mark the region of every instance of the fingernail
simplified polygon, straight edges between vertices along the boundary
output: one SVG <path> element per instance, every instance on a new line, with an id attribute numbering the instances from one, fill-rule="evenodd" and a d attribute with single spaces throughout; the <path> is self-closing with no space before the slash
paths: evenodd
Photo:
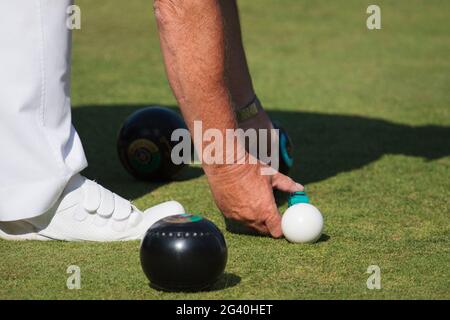
<path id="1" fill-rule="evenodd" d="M 298 191 L 303 191 L 304 189 L 303 185 L 302 185 L 298 183 L 296 183 L 296 188 L 297 186 Z"/>

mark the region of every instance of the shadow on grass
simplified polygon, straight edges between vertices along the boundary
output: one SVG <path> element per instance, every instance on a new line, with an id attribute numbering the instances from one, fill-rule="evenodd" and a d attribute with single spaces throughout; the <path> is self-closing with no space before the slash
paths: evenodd
<path id="1" fill-rule="evenodd" d="M 259 233 L 257 231 L 246 226 L 242 223 L 238 221 L 234 221 L 230 219 L 226 218 L 225 219 L 226 230 L 231 233 L 240 235 L 244 235 L 254 237 L 266 237 L 266 236 Z M 320 237 L 316 242 L 316 243 L 323 242 L 327 242 L 331 237 L 327 234 L 323 233 Z"/>
<path id="2" fill-rule="evenodd" d="M 327 242 L 331 237 L 327 234 L 323 233 L 325 234 L 322 234 L 320 238 L 316 241 L 318 243 L 323 242 Z"/>
<path id="3" fill-rule="evenodd" d="M 387 154 L 394 154 L 421 157 L 430 161 L 450 155 L 450 127 L 430 125 L 424 126 L 409 126 L 378 119 L 344 115 L 289 111 L 275 111 L 269 113 L 273 120 L 277 120 L 287 129 L 294 143 L 294 157 L 296 162 L 290 175 L 303 184 L 307 184 L 324 180 L 343 172 L 348 172 L 362 167 Z M 163 183 L 140 182 L 128 175 L 120 164 L 116 150 L 116 137 L 122 123 L 127 116 L 138 109 L 152 104 L 145 105 L 92 105 L 73 108 L 73 121 L 82 139 L 90 167 L 83 174 L 96 180 L 120 194 L 130 199 L 135 199 L 159 187 Z M 200 167 L 188 167 L 181 179 L 193 179 L 203 174 Z M 175 106 L 165 106 L 174 109 Z"/>
<path id="4" fill-rule="evenodd" d="M 228 288 L 234 287 L 240 283 L 242 278 L 235 274 L 231 273 L 227 273 L 225 272 L 217 281 L 216 283 L 206 290 L 207 291 L 217 291 L 222 290 Z"/>
<path id="5" fill-rule="evenodd" d="M 181 290 L 180 292 L 190 293 L 203 292 L 210 292 L 217 291 L 233 287 L 237 285 L 241 282 L 241 277 L 237 276 L 236 274 L 224 272 L 214 284 L 209 287 L 199 290 Z M 155 286 L 150 283 L 149 282 L 149 287 L 156 290 L 164 292 L 178 292 L 174 290 L 168 290 Z"/>

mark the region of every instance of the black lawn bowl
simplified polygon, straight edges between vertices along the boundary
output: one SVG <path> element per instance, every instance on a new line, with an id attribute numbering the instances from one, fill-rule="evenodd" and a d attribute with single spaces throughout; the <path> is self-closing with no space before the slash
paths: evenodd
<path id="1" fill-rule="evenodd" d="M 217 281 L 224 271 L 227 260 L 227 247 L 223 234 L 211 221 L 197 216 L 184 214 L 165 218 L 159 221 L 149 228 L 141 243 L 140 256 L 142 268 L 153 288 L 165 291 L 200 291 L 209 288 Z"/>
<path id="2" fill-rule="evenodd" d="M 172 150 L 178 141 L 171 141 L 173 131 L 177 129 L 187 129 L 182 117 L 174 111 L 162 107 L 154 106 L 140 109 L 129 116 L 125 121 L 119 133 L 117 140 L 117 148 L 120 160 L 125 169 L 133 176 L 140 180 L 171 180 L 175 178 L 185 166 L 185 163 L 178 164 L 174 164 L 171 157 Z"/>

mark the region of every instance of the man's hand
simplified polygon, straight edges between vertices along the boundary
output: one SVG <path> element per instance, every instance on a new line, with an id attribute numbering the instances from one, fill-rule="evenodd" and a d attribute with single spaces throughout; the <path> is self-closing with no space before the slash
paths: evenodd
<path id="1" fill-rule="evenodd" d="M 290 193 L 303 190 L 303 186 L 295 182 L 290 178 L 278 172 L 273 175 L 261 175 L 261 169 L 264 164 L 248 164 L 225 165 L 208 170 L 207 174 L 209 183 L 216 203 L 226 218 L 239 221 L 263 234 L 269 234 L 273 237 L 278 238 L 282 236 L 281 223 L 281 217 L 277 208 L 273 194 L 273 188 Z"/>
<path id="2" fill-rule="evenodd" d="M 238 129 L 225 73 L 225 44 L 224 21 L 218 0 L 155 0 L 154 7 L 168 79 L 190 131 L 194 133 L 194 121 L 202 121 L 203 130 L 218 129 L 225 137 L 226 129 Z M 274 200 L 272 187 L 288 192 L 302 191 L 302 186 L 298 185 L 289 178 L 280 174 L 269 176 L 261 175 L 262 164 L 250 164 L 245 160 L 246 164 L 224 165 L 208 165 L 204 163 L 203 167 L 207 175 L 216 203 L 225 216 L 243 222 L 261 232 L 276 237 L 281 237 L 281 219 Z"/>

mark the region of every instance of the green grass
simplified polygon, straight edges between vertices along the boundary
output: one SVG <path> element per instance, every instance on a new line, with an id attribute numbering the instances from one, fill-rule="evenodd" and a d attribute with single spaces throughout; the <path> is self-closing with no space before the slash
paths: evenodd
<path id="1" fill-rule="evenodd" d="M 450 299 L 450 230 L 449 226 L 450 168 L 450 26 L 448 1 L 377 1 L 382 11 L 382 30 L 370 31 L 365 28 L 366 10 L 371 1 L 240 0 L 245 42 L 257 92 L 273 117 L 279 119 L 293 136 L 297 162 L 292 175 L 308 186 L 309 195 L 325 216 L 326 240 L 312 245 L 294 245 L 282 240 L 233 234 L 225 231 L 223 219 L 214 204 L 204 176 L 199 168 L 192 168 L 187 174 L 188 180 L 163 185 L 137 182 L 128 176 L 119 164 L 115 149 L 115 135 L 122 121 L 130 112 L 143 105 L 156 103 L 170 106 L 175 104 L 165 77 L 150 1 L 83 1 L 77 1 L 82 9 L 82 30 L 74 32 L 73 63 L 73 120 L 83 140 L 90 165 L 85 174 L 130 199 L 141 209 L 172 198 L 184 204 L 189 211 L 202 214 L 216 223 L 224 232 L 229 248 L 229 259 L 225 275 L 212 291 L 197 293 L 162 293 L 149 288 L 140 267 L 137 242 L 104 244 L 74 243 L 0 242 L 0 298 L 61 299 L 242 299 L 246 298 L 301 299 Z M 80 266 L 82 274 L 82 290 L 66 289 L 67 267 L 73 264 Z M 382 290 L 366 289 L 367 267 L 373 263 L 381 267 Z"/>

